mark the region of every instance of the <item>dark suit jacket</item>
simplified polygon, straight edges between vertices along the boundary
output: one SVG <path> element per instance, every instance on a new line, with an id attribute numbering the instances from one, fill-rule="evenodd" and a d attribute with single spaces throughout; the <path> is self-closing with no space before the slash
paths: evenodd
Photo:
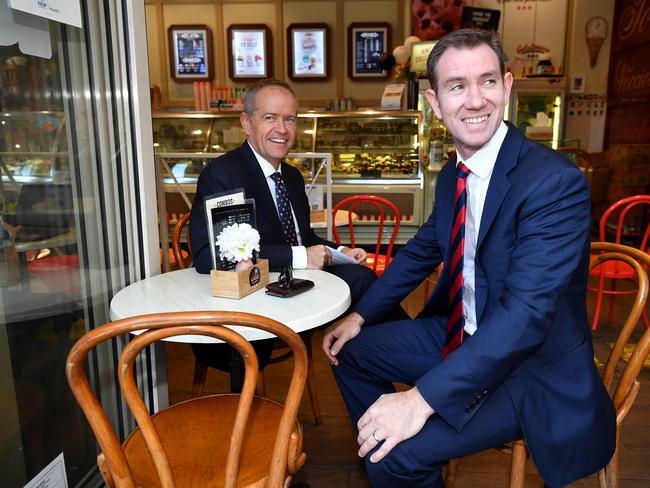
<path id="1" fill-rule="evenodd" d="M 553 486 L 560 486 L 596 471 L 605 465 L 612 456 L 615 443 L 615 415 L 613 407 L 594 364 L 590 330 L 586 314 L 586 290 L 590 244 L 590 192 L 586 180 L 575 165 L 554 151 L 527 139 L 510 124 L 491 178 L 481 221 L 475 261 L 475 288 L 478 329 L 470 340 L 416 382 L 419 391 L 440 416 L 462 435 L 463 428 L 498 385 L 504 385 L 516 407 L 532 457 L 545 481 Z M 384 274 L 361 300 L 354 309 L 371 322 L 388 308 L 397 303 L 442 261 L 448 266 L 455 183 L 455 164 L 448 164 L 441 172 L 437 185 L 435 207 L 429 219 L 398 254 Z M 447 315 L 449 278 L 445 271 L 422 312 L 423 316 Z"/>
<path id="2" fill-rule="evenodd" d="M 212 265 L 205 211 L 203 203 L 205 197 L 212 194 L 244 187 L 246 198 L 255 198 L 257 227 L 260 234 L 260 257 L 270 260 L 270 268 L 275 269 L 292 262 L 292 253 L 291 246 L 284 244 L 278 213 L 264 175 L 248 143 L 244 142 L 241 146 L 218 158 L 204 169 L 199 176 L 196 193 L 190 219 L 190 239 L 194 265 L 199 273 L 209 273 Z M 290 195 L 290 201 L 298 223 L 302 244 L 307 247 L 319 244 L 325 244 L 336 248 L 337 244 L 318 238 L 310 227 L 310 210 L 303 177 L 297 169 L 290 165 L 282 162 L 281 167 L 282 176 Z"/>

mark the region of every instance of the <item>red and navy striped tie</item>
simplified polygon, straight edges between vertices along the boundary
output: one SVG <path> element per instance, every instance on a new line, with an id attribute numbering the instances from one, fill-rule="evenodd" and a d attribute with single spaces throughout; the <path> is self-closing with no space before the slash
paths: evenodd
<path id="1" fill-rule="evenodd" d="M 454 201 L 454 221 L 451 233 L 450 248 L 450 280 L 451 284 L 449 298 L 449 314 L 447 326 L 445 343 L 442 353 L 443 360 L 451 353 L 462 344 L 464 328 L 463 301 L 463 286 L 464 282 L 463 273 L 464 246 L 466 211 L 466 201 L 467 197 L 466 184 L 470 170 L 461 162 L 457 167 L 455 196 Z"/>

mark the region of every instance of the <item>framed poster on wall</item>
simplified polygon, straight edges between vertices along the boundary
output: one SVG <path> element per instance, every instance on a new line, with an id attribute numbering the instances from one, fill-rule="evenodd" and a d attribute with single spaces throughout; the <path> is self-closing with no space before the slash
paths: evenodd
<path id="1" fill-rule="evenodd" d="M 228 37 L 229 76 L 233 81 L 242 82 L 249 82 L 272 76 L 271 41 L 271 31 L 265 24 L 234 24 L 227 27 Z"/>
<path id="2" fill-rule="evenodd" d="M 171 78 L 180 83 L 201 80 L 208 81 L 213 79 L 212 56 L 212 42 L 210 29 L 204 25 L 173 25 L 168 28 L 169 54 L 171 73 Z"/>
<path id="3" fill-rule="evenodd" d="M 288 65 L 288 76 L 293 81 L 322 81 L 328 79 L 329 59 L 329 27 L 325 24 L 292 24 L 287 27 Z"/>
<path id="4" fill-rule="evenodd" d="M 348 77 L 354 80 L 360 80 L 385 79 L 389 74 L 379 66 L 379 59 L 382 53 L 387 51 L 391 45 L 390 32 L 390 24 L 383 22 L 373 22 L 371 23 L 351 23 L 348 27 Z"/>

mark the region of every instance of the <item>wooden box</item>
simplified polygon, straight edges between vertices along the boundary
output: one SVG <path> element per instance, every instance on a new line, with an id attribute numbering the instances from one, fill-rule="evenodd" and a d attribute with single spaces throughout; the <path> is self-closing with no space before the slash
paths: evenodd
<path id="1" fill-rule="evenodd" d="M 264 259 L 258 259 L 256 264 L 242 271 L 231 271 L 211 270 L 211 292 L 213 296 L 229 298 L 239 299 L 267 285 L 269 281 L 269 269 L 268 260 Z"/>

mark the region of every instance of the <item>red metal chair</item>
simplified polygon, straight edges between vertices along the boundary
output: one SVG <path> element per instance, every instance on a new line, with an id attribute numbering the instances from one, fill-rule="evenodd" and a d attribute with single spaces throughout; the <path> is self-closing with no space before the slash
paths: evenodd
<path id="1" fill-rule="evenodd" d="M 392 259 L 392 249 L 398 233 L 402 219 L 401 214 L 395 205 L 387 199 L 372 195 L 358 195 L 346 198 L 339 202 L 334 208 L 332 214 L 332 221 L 336 223 L 336 213 L 344 207 L 348 205 L 348 223 L 351 247 L 356 248 L 354 224 L 354 213 L 357 208 L 362 205 L 371 205 L 378 211 L 378 235 L 374 253 L 368 253 L 368 257 L 365 265 L 370 268 L 379 276 L 382 274 Z M 386 254 L 380 254 L 380 248 L 384 231 L 384 222 L 387 220 L 394 224 L 386 252 Z M 333 233 L 336 243 L 340 245 L 341 241 L 340 236 L 335 225 L 333 227 Z M 388 211 L 392 212 L 392 221 L 388 216 Z"/>
<path id="2" fill-rule="evenodd" d="M 599 224 L 599 240 L 607 243 L 606 234 L 609 225 L 610 230 L 615 229 L 615 238 L 614 243 L 621 244 L 621 239 L 625 231 L 638 227 L 634 235 L 641 238 L 639 249 L 647 252 L 650 233 L 650 226 L 647 222 L 647 215 L 646 211 L 650 205 L 650 195 L 636 195 L 619 200 L 610 206 L 601 217 Z M 615 306 L 615 299 L 617 295 L 630 294 L 636 293 L 636 288 L 625 290 L 617 289 L 617 280 L 628 280 L 634 282 L 637 275 L 633 268 L 624 262 L 613 260 L 605 262 L 591 270 L 590 275 L 599 277 L 598 288 L 588 288 L 597 293 L 592 326 L 592 331 L 597 329 L 604 294 L 610 295 L 608 320 L 612 322 L 614 318 Z M 637 224 L 630 226 L 628 219 L 626 227 L 626 219 L 635 215 L 638 220 Z M 645 328 L 650 326 L 645 308 L 642 315 Z M 611 288 L 605 288 L 605 280 L 610 280 Z M 631 214 L 630 212 L 635 206 L 637 210 Z M 640 210 L 640 214 L 635 213 Z M 592 254 L 592 259 L 596 258 Z"/>

